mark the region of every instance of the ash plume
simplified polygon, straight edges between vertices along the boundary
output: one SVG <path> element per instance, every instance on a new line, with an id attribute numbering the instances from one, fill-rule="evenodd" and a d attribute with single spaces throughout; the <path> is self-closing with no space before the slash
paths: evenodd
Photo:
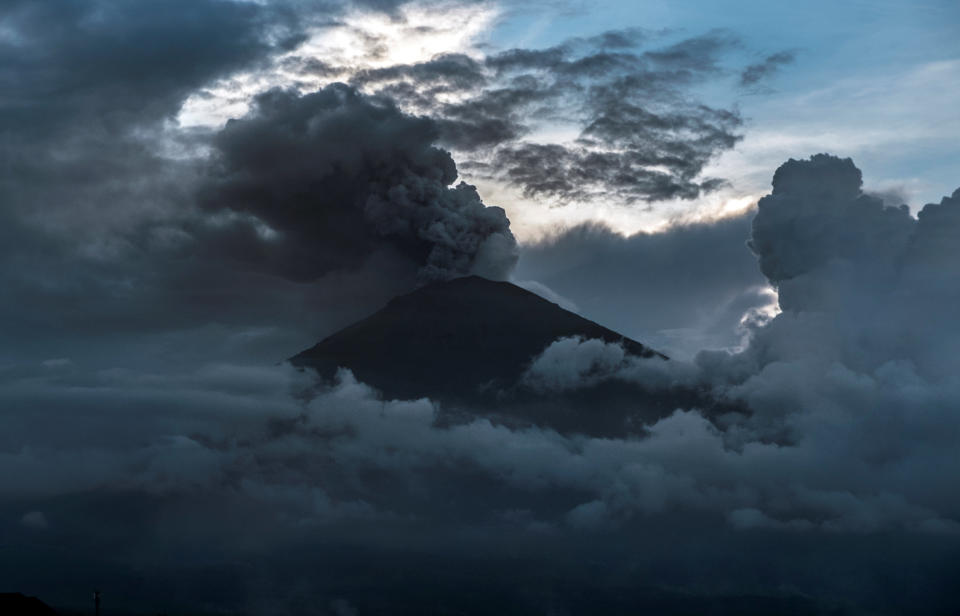
<path id="1" fill-rule="evenodd" d="M 403 114 L 388 98 L 365 96 L 345 84 L 334 84 L 307 95 L 276 89 L 257 96 L 252 113 L 228 123 L 213 141 L 215 152 L 209 184 L 200 191 L 206 208 L 251 216 L 283 245 L 270 264 L 282 274 L 296 280 L 313 280 L 333 270 L 355 268 L 384 245 L 418 265 L 420 281 L 443 280 L 472 273 L 498 279 L 506 278 L 517 259 L 517 246 L 502 208 L 485 206 L 474 187 L 462 182 L 452 187 L 458 173 L 451 155 L 434 145 L 440 133 L 434 121 Z"/>

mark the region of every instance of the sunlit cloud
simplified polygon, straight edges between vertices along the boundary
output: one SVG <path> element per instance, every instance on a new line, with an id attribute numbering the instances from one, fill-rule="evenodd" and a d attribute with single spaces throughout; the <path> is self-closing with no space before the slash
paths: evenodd
<path id="1" fill-rule="evenodd" d="M 480 56 L 478 48 L 502 12 L 497 5 L 489 2 L 463 3 L 445 1 L 406 4 L 398 8 L 396 14 L 359 10 L 354 10 L 335 23 L 318 26 L 308 39 L 294 50 L 278 57 L 269 68 L 235 75 L 188 97 L 177 118 L 182 127 L 221 127 L 228 119 L 241 116 L 248 111 L 250 101 L 255 94 L 271 87 L 295 88 L 301 92 L 311 91 L 332 82 L 346 80 L 355 71 L 427 61 L 441 53 L 461 53 L 473 56 Z M 335 69 L 331 74 L 318 75 L 300 70 L 289 62 L 293 58 L 315 60 Z"/>

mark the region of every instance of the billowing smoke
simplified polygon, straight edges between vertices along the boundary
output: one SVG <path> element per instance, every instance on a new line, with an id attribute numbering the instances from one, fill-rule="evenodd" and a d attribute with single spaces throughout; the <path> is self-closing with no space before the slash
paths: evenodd
<path id="1" fill-rule="evenodd" d="M 772 194 L 760 200 L 749 245 L 758 256 L 761 270 L 778 289 L 780 308 L 786 313 L 759 334 L 754 346 L 762 346 L 769 338 L 787 333 L 797 341 L 789 346 L 779 345 L 776 355 L 815 352 L 820 356 L 836 358 L 857 369 L 875 368 L 891 361 L 900 361 L 931 374 L 947 375 L 957 363 L 956 354 L 948 350 L 960 336 L 952 316 L 960 305 L 956 277 L 960 270 L 960 192 L 936 204 L 927 204 L 914 219 L 906 206 L 886 207 L 880 199 L 861 192 L 861 174 L 851 161 L 821 154 L 804 161 L 790 160 L 776 171 Z"/>
<path id="2" fill-rule="evenodd" d="M 686 386 L 695 383 L 695 371 L 688 363 L 675 361 L 663 361 L 659 357 L 645 358 L 630 354 L 620 343 L 612 343 L 597 339 L 585 339 L 578 337 L 566 337 L 555 341 L 533 360 L 523 376 L 523 384 L 539 392 L 564 391 L 587 388 L 604 381 L 615 380 L 641 383 L 648 389 L 663 389 L 673 386 Z"/>
<path id="3" fill-rule="evenodd" d="M 299 280 L 313 280 L 331 271 L 356 267 L 377 250 L 387 245 L 418 265 L 421 281 L 443 280 L 472 273 L 495 279 L 505 278 L 517 260 L 516 244 L 503 209 L 484 205 L 474 187 L 463 183 L 450 187 L 457 177 L 457 168 L 449 153 L 433 146 L 440 132 L 432 120 L 404 115 L 388 99 L 365 96 L 340 83 L 306 95 L 274 89 L 256 97 L 253 110 L 244 118 L 230 121 L 214 140 L 215 152 L 211 183 L 203 190 L 205 206 L 255 217 L 267 237 L 275 235 L 284 248 L 271 265 L 285 276 Z"/>
<path id="4" fill-rule="evenodd" d="M 861 173 L 850 160 L 819 154 L 806 161 L 791 160 L 779 167 L 774 176 L 772 193 L 759 201 L 750 246 L 758 256 L 761 271 L 775 285 L 825 266 L 836 260 L 868 264 L 871 269 L 881 264 L 888 265 L 904 248 L 912 232 L 914 222 L 907 207 L 886 207 L 882 199 L 863 194 Z"/>
<path id="5" fill-rule="evenodd" d="M 955 444 L 960 435 L 960 357 L 960 337 L 955 318 L 960 311 L 960 190 L 937 204 L 926 205 L 914 219 L 906 206 L 887 208 L 880 199 L 862 193 L 860 172 L 850 160 L 822 154 L 807 160 L 790 160 L 775 172 L 772 193 L 760 200 L 749 245 L 758 256 L 761 270 L 778 290 L 781 314 L 751 324 L 751 339 L 743 352 L 701 352 L 692 364 L 671 367 L 667 374 L 598 341 L 559 340 L 532 363 L 528 381 L 566 392 L 606 379 L 634 380 L 649 387 L 668 382 L 699 382 L 730 404 L 731 414 L 708 417 L 698 409 L 684 409 L 652 426 L 648 445 L 669 443 L 661 429 L 686 422 L 685 435 L 697 424 L 704 440 L 685 442 L 661 468 L 665 474 L 679 473 L 706 495 L 733 486 L 744 489 L 717 506 L 735 528 L 869 532 L 891 530 L 960 533 L 960 502 L 950 484 L 960 470 Z M 710 506 L 706 497 L 686 501 L 683 506 Z M 613 501 L 603 500 L 606 510 L 612 510 Z"/>

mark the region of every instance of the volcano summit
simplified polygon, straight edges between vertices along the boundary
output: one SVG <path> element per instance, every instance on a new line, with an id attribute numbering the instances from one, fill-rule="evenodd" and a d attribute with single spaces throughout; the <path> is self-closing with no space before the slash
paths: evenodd
<path id="1" fill-rule="evenodd" d="M 523 380 L 535 359 L 558 340 L 573 338 L 619 345 L 626 356 L 666 362 L 669 358 L 638 342 L 584 318 L 514 284 L 470 276 L 426 286 L 396 298 L 378 312 L 334 334 L 290 359 L 293 366 L 315 369 L 323 380 L 333 379 L 339 367 L 351 370 L 357 379 L 378 389 L 386 399 L 412 399 L 426 397 L 441 403 L 447 416 L 453 411 L 490 416 L 512 423 L 530 423 L 569 432 L 610 435 L 667 415 L 680 404 L 714 405 L 699 392 L 679 387 L 648 389 L 633 381 L 603 380 L 559 393 L 530 388 Z M 592 411 L 584 415 L 584 405 Z"/>

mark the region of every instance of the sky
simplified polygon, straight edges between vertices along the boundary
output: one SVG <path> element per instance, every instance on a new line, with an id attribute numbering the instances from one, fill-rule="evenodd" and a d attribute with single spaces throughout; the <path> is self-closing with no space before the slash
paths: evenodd
<path id="1" fill-rule="evenodd" d="M 378 65 L 424 61 L 439 53 L 460 51 L 476 55 L 515 47 L 548 48 L 593 31 L 597 33 L 630 27 L 643 28 L 667 42 L 722 29 L 735 39 L 716 82 L 702 84 L 701 94 L 739 111 L 746 129 L 736 147 L 719 153 L 709 166 L 737 181 L 715 198 L 660 205 L 652 215 L 612 208 L 607 200 L 587 204 L 584 213 L 548 214 L 520 195 L 506 193 L 500 201 L 514 217 L 522 217 L 523 232 L 534 238 L 545 221 L 566 225 L 585 216 L 602 219 L 626 233 L 659 228 L 675 216 L 694 216 L 740 208 L 762 196 L 769 184 L 769 159 L 788 158 L 799 150 L 851 156 L 869 168 L 871 189 L 896 192 L 906 202 L 918 206 L 949 193 L 952 187 L 942 179 L 952 162 L 950 145 L 958 133 L 957 118 L 949 102 L 957 80 L 956 4 L 952 3 L 806 3 L 794 7 L 772 6 L 767 3 L 603 3 L 589 7 L 572 4 L 561 9 L 547 5 L 476 4 L 442 16 L 410 6 L 399 11 L 418 27 L 441 28 L 441 33 L 422 34 L 391 48 L 388 57 L 372 61 Z M 745 66 L 758 65 L 779 53 L 787 55 L 748 87 L 732 87 Z M 382 34 L 403 29 L 386 17 L 356 17 L 353 23 Z M 353 40 L 340 29 L 334 28 L 318 36 L 320 48 Z M 569 127 L 548 124 L 541 129 L 553 138 L 572 135 Z M 187 113 L 188 122 L 215 122 L 214 118 Z M 530 224 L 515 203 L 520 201 L 524 210 L 538 210 Z M 918 98 L 915 92 L 934 87 L 939 95 Z M 208 115 L 227 117 L 208 101 Z M 504 187 L 490 186 L 488 190 L 497 195 Z M 452 13 L 455 32 L 448 31 Z"/>
<path id="2" fill-rule="evenodd" d="M 350 3 L 297 0 L 12 0 L 0 5 L 0 538 L 0 592 L 25 592 L 61 608 L 82 609 L 94 587 L 119 611 L 180 614 L 508 613 L 576 614 L 635 610 L 715 613 L 948 614 L 959 610 L 960 503 L 953 485 L 960 468 L 959 364 L 960 114 L 960 7 L 954 2 L 647 2 L 360 0 Z M 436 399 L 393 400 L 345 369 L 329 383 L 284 361 L 402 295 L 469 275 L 511 282 L 671 357 L 637 357 L 613 342 L 565 336 L 544 347 L 501 395 L 539 401 L 538 412 L 520 423 L 504 421 L 496 404 L 452 410 Z M 591 433 L 591 416 L 625 403 L 612 390 L 679 401 L 654 415 L 639 396 L 622 433 Z M 583 415 L 582 430 L 551 417 L 552 408 Z"/>

